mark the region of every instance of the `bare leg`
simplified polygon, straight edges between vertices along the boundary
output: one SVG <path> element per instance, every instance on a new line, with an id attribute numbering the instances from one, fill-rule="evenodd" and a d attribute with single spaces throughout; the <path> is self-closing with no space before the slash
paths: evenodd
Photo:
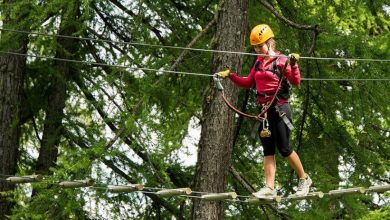
<path id="1" fill-rule="evenodd" d="M 297 173 L 300 179 L 302 179 L 306 178 L 306 174 L 303 168 L 302 164 L 298 155 L 294 150 L 287 158 L 286 156 L 286 158 L 290 165 Z"/>
<path id="2" fill-rule="evenodd" d="M 264 159 L 264 171 L 265 175 L 266 185 L 267 186 L 273 189 L 274 189 L 275 180 L 276 164 L 275 155 L 271 155 L 273 156 L 265 156 Z"/>

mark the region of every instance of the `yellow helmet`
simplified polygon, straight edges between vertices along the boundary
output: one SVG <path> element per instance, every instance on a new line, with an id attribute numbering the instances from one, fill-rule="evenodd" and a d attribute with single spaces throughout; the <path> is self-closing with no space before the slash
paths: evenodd
<path id="1" fill-rule="evenodd" d="M 269 39 L 273 37 L 274 37 L 273 31 L 271 29 L 267 24 L 262 24 L 255 26 L 252 30 L 250 36 L 250 43 L 252 46 L 261 44 L 265 42 Z"/>

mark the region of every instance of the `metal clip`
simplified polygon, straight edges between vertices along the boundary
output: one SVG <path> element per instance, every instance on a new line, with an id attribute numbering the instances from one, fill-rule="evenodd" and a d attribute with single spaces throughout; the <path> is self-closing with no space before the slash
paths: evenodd
<path id="1" fill-rule="evenodd" d="M 216 73 L 215 75 L 214 73 L 213 78 L 217 89 L 221 91 L 225 89 L 223 87 L 221 81 L 221 80 Z"/>
<path id="2" fill-rule="evenodd" d="M 266 138 L 271 136 L 271 133 L 269 129 L 268 128 L 268 121 L 267 119 L 263 119 L 263 124 L 262 128 L 263 127 L 261 131 L 260 132 L 260 137 L 262 138 Z"/>

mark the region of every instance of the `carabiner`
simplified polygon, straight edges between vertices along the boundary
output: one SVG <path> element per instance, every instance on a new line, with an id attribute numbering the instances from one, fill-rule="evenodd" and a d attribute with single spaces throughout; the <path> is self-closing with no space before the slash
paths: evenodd
<path id="1" fill-rule="evenodd" d="M 216 85 L 216 88 L 221 91 L 225 90 L 224 89 L 222 85 L 221 80 L 216 73 L 213 75 L 213 79 Z"/>

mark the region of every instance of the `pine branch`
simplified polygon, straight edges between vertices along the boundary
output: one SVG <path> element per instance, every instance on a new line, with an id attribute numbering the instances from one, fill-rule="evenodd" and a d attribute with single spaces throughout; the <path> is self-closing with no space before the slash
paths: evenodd
<path id="1" fill-rule="evenodd" d="M 144 194 L 147 196 L 152 199 L 152 201 L 164 207 L 165 208 L 176 217 L 179 219 L 184 219 L 180 212 L 180 210 L 178 210 L 169 203 L 154 194 Z M 119 175 L 125 179 L 130 183 L 136 183 L 136 182 L 133 178 L 128 175 L 118 167 L 116 166 L 112 160 L 104 159 L 104 157 L 101 161 L 108 167 L 114 171 L 115 173 Z M 89 149 L 89 147 L 84 143 L 82 139 L 77 138 L 68 138 L 71 140 L 76 144 L 82 148 L 85 149 Z M 66 136 L 70 137 L 74 136 L 70 133 L 66 132 Z"/>
<path id="2" fill-rule="evenodd" d="M 262 5 L 264 6 L 280 20 L 289 25 L 297 29 L 304 30 L 311 30 L 320 32 L 323 30 L 321 29 L 320 29 L 318 25 L 309 25 L 299 24 L 292 21 L 288 19 L 282 15 L 277 12 L 276 10 L 268 1 L 264 0 L 259 0 Z"/>
<path id="3" fill-rule="evenodd" d="M 232 175 L 247 191 L 251 193 L 255 192 L 255 189 L 243 175 L 241 175 L 231 164 L 229 171 Z M 289 217 L 287 214 L 279 210 L 279 209 L 272 205 L 268 204 L 264 205 L 261 205 L 261 207 L 264 213 L 266 213 L 266 211 L 264 207 L 266 206 L 270 208 L 282 219 L 288 219 Z"/>
<path id="4" fill-rule="evenodd" d="M 154 33 L 161 43 L 161 44 L 165 45 L 166 43 L 165 39 L 164 38 L 161 34 L 161 31 L 157 29 L 158 28 L 152 26 L 146 18 L 142 17 L 141 20 L 142 23 L 146 25 L 146 27 Z M 137 16 L 135 13 L 128 9 L 118 1 L 116 0 L 110 0 L 111 4 L 112 3 L 120 9 L 129 15 L 134 18 L 138 17 Z"/>

